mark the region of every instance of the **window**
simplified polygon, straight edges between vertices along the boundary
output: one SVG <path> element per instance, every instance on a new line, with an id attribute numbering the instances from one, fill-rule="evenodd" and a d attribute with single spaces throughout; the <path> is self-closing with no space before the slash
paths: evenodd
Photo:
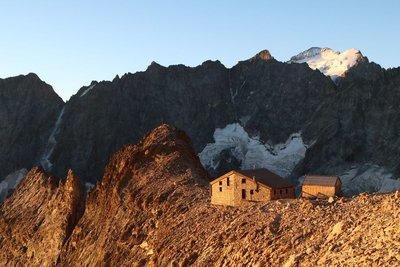
<path id="1" fill-rule="evenodd" d="M 228 176 L 227 178 L 227 186 L 231 185 L 230 184 L 230 180 Z"/>
<path id="2" fill-rule="evenodd" d="M 219 181 L 219 185 L 222 185 L 222 181 L 223 180 Z"/>
<path id="3" fill-rule="evenodd" d="M 242 199 L 246 199 L 246 189 L 242 189 Z"/>
<path id="4" fill-rule="evenodd" d="M 253 195 L 254 194 L 254 190 L 250 190 L 250 195 Z"/>
<path id="5" fill-rule="evenodd" d="M 282 196 L 282 189 L 280 189 L 280 193 Z"/>
<path id="6" fill-rule="evenodd" d="M 222 192 L 222 187 L 219 187 L 219 191 Z"/>
<path id="7" fill-rule="evenodd" d="M 276 195 L 277 193 L 276 194 L 276 189 L 274 189 L 273 194 Z"/>
<path id="8" fill-rule="evenodd" d="M 242 179 L 242 184 L 245 184 L 246 183 L 246 179 Z"/>
<path id="9" fill-rule="evenodd" d="M 286 194 L 288 194 L 288 189 L 286 189 Z"/>

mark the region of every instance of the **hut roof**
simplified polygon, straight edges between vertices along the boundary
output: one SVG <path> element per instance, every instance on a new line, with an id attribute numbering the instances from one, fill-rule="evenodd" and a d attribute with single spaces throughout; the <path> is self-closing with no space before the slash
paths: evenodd
<path id="1" fill-rule="evenodd" d="M 256 181 L 261 183 L 273 189 L 286 188 L 295 186 L 288 181 L 288 180 L 283 178 L 272 172 L 264 168 L 259 168 L 261 169 L 241 170 L 237 170 L 236 172 L 241 174 L 251 179 L 254 177 Z"/>
<path id="2" fill-rule="evenodd" d="M 304 179 L 302 184 L 305 185 L 310 185 L 329 186 L 335 186 L 338 179 L 339 180 L 341 184 L 341 182 L 339 177 L 335 176 L 324 176 L 307 175 Z"/>

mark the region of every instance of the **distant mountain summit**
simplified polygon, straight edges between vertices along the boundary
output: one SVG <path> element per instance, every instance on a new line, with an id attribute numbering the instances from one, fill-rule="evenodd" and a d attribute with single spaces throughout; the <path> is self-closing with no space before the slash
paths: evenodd
<path id="1" fill-rule="evenodd" d="M 292 57 L 287 63 L 307 63 L 311 69 L 317 69 L 327 76 L 330 76 L 334 81 L 339 77 L 345 76 L 343 75 L 361 60 L 366 59 L 358 49 L 352 48 L 342 52 L 335 51 L 329 48 L 312 47 L 312 48 L 302 52 L 297 55 Z"/>

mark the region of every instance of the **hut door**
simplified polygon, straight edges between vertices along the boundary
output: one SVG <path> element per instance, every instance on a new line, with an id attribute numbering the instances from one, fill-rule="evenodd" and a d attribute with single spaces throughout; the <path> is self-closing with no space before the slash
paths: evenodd
<path id="1" fill-rule="evenodd" d="M 242 189 L 242 199 L 246 199 L 246 189 Z"/>

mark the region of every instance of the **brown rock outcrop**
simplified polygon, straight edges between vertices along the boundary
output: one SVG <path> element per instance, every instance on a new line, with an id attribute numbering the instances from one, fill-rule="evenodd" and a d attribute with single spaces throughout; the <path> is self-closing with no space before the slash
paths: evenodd
<path id="1" fill-rule="evenodd" d="M 89 194 L 84 215 L 74 230 L 61 255 L 61 266 L 96 266 L 100 265 L 119 266 L 129 266 L 139 263 L 143 265 L 151 262 L 157 265 L 163 264 L 165 259 L 159 257 L 160 253 L 164 254 L 165 242 L 165 235 L 170 236 L 173 230 L 191 208 L 207 201 L 206 181 L 207 175 L 200 163 L 188 137 L 185 133 L 173 127 L 166 125 L 162 125 L 151 132 L 137 145 L 126 146 L 115 154 L 106 168 L 102 182 L 98 184 L 96 189 Z"/>
<path id="2" fill-rule="evenodd" d="M 0 266 L 53 266 L 56 264 L 59 254 L 64 243 L 71 233 L 82 212 L 83 196 L 79 179 L 70 170 L 66 181 L 64 182 L 47 174 L 40 168 L 33 168 L 27 175 L 22 183 L 17 188 L 13 195 L 4 202 L 0 207 Z"/>

